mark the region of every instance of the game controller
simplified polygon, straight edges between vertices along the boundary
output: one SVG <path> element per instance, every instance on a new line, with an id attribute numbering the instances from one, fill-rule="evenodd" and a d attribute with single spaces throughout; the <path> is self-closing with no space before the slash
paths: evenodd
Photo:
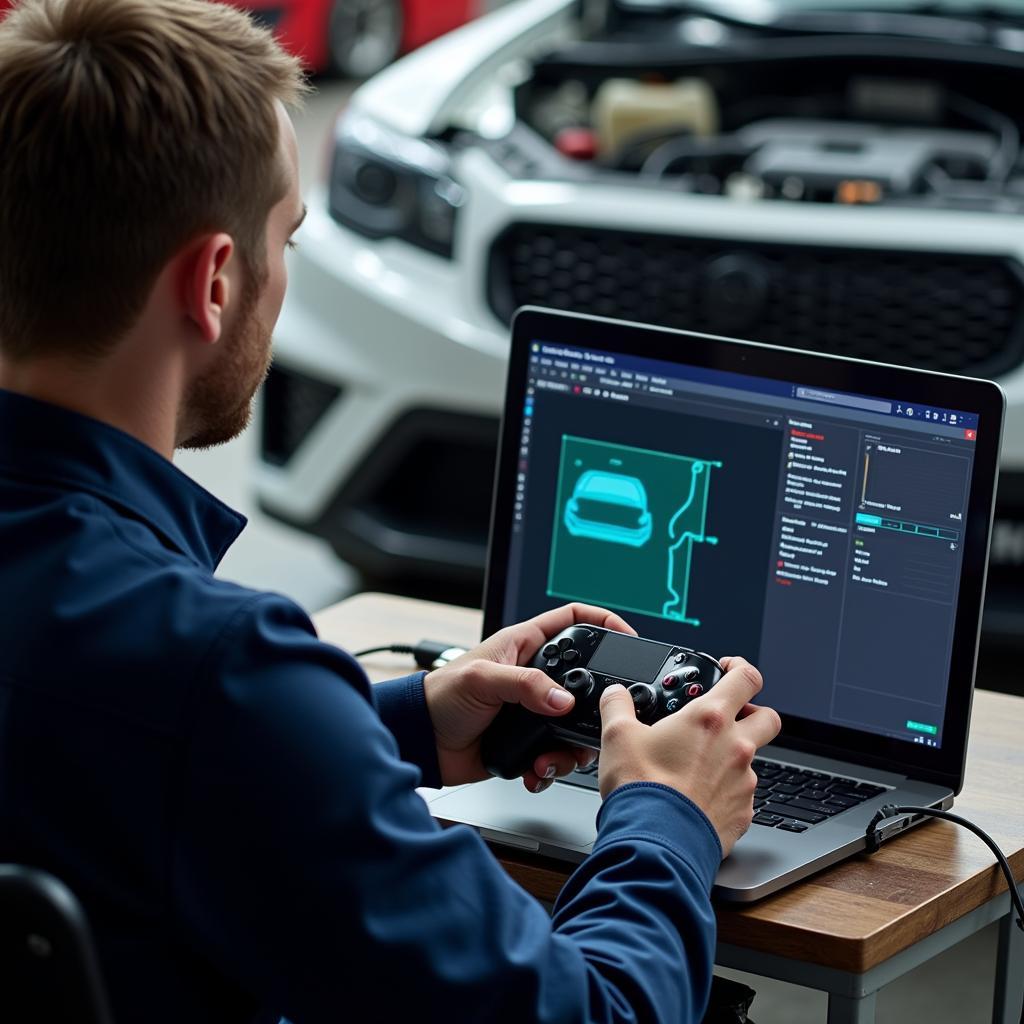
<path id="1" fill-rule="evenodd" d="M 639 720 L 650 725 L 672 714 L 713 687 L 725 672 L 717 660 L 706 654 L 589 625 L 578 625 L 567 628 L 546 643 L 529 664 L 543 670 L 575 696 L 575 706 L 564 716 L 553 718 L 531 712 L 516 704 L 505 704 L 481 738 L 481 756 L 486 769 L 493 775 L 508 779 L 519 777 L 531 767 L 537 756 L 565 744 L 600 749 L 601 721 L 599 702 L 605 688 L 618 682 L 628 688 Z"/>

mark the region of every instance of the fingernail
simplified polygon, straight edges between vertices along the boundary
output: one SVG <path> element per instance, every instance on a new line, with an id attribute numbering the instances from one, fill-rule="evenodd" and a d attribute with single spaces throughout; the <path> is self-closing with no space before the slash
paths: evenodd
<path id="1" fill-rule="evenodd" d="M 547 696 L 547 701 L 552 708 L 560 711 L 569 707 L 574 701 L 573 696 L 564 689 L 559 687 L 552 687 Z"/>
<path id="2" fill-rule="evenodd" d="M 608 697 L 608 695 L 621 690 L 625 690 L 625 687 L 619 683 L 615 683 L 606 687 L 601 696 L 601 703 Z"/>
<path id="3" fill-rule="evenodd" d="M 557 772 L 557 768 L 555 764 L 549 764 L 544 773 L 543 777 L 549 779 L 554 778 Z"/>
<path id="4" fill-rule="evenodd" d="M 542 779 L 534 786 L 532 791 L 534 794 L 538 794 L 546 790 L 553 784 L 553 780 Z"/>

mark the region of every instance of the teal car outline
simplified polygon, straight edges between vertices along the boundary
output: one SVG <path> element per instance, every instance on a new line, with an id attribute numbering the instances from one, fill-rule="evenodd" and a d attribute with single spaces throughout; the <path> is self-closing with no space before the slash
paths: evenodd
<path id="1" fill-rule="evenodd" d="M 648 506 L 646 488 L 638 478 L 608 471 L 588 470 L 579 478 L 565 507 L 564 524 L 570 535 L 635 547 L 642 547 L 652 536 L 652 521 Z"/>

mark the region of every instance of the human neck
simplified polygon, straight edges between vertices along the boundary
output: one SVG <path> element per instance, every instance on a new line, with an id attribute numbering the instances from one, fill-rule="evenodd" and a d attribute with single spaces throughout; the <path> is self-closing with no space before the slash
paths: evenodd
<path id="1" fill-rule="evenodd" d="M 123 339 L 111 354 L 96 362 L 83 363 L 60 355 L 16 362 L 0 359 L 0 387 L 33 398 L 66 408 L 111 425 L 133 436 L 169 459 L 173 458 L 178 424 L 178 411 L 184 386 L 183 377 L 170 360 L 161 360 L 155 347 L 132 343 L 132 339 Z"/>

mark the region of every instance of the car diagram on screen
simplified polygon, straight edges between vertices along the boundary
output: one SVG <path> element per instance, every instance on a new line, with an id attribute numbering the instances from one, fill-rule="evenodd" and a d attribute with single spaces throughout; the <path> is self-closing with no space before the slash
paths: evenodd
<path id="1" fill-rule="evenodd" d="M 708 529 L 708 508 L 714 470 L 723 468 L 721 461 L 563 435 L 547 588 L 550 596 L 596 603 L 698 626 L 702 623 L 691 605 L 695 550 L 698 545 L 717 545 L 718 539 Z"/>
<path id="2" fill-rule="evenodd" d="M 565 508 L 564 519 L 566 528 L 571 535 L 636 547 L 642 546 L 650 539 L 652 530 L 650 513 L 647 508 L 646 489 L 639 479 L 616 473 L 589 469 L 579 479 Z"/>

